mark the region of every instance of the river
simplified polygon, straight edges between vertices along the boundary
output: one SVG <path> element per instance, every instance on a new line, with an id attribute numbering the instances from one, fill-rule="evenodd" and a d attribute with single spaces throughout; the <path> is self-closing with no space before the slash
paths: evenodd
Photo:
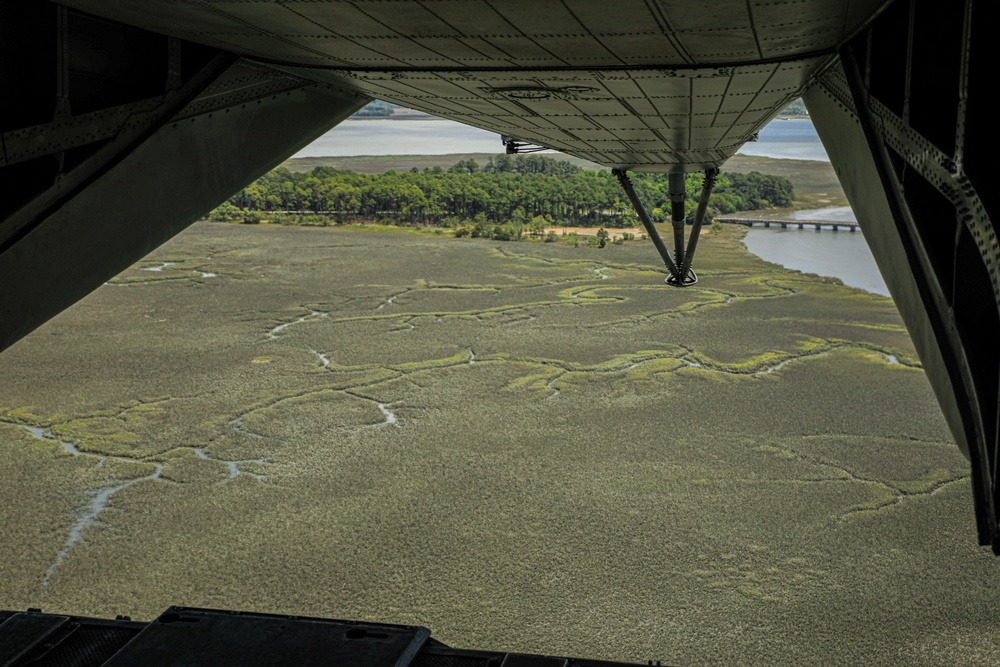
<path id="1" fill-rule="evenodd" d="M 498 134 L 452 121 L 441 119 L 416 119 L 398 120 L 375 118 L 374 119 L 346 120 L 297 153 L 294 157 L 340 157 L 366 155 L 437 155 L 467 153 L 504 153 L 504 148 Z"/>
<path id="2" fill-rule="evenodd" d="M 758 141 L 745 143 L 738 152 L 745 155 L 769 157 L 783 159 L 792 159 L 822 161 L 830 161 L 811 120 L 807 118 L 796 118 L 787 120 L 778 119 L 771 122 L 758 133 Z"/>
<path id="3" fill-rule="evenodd" d="M 296 153 L 293 157 L 339 157 L 365 155 L 436 155 L 474 153 L 503 153 L 499 134 L 444 119 L 418 119 L 394 120 L 389 118 L 348 119 Z M 828 160 L 811 121 L 807 119 L 793 119 L 785 121 L 775 120 L 760 132 L 758 141 L 746 144 L 739 152 L 745 154 L 789 159 Z"/>
<path id="4" fill-rule="evenodd" d="M 858 232 L 804 229 L 752 228 L 746 234 L 744 243 L 751 252 L 768 261 L 779 264 L 787 268 L 841 279 L 845 284 L 888 297 L 889 292 L 862 233 Z M 796 212 L 790 217 L 794 219 L 810 220 L 854 221 L 855 217 L 850 207 L 830 207 Z"/>
<path id="5" fill-rule="evenodd" d="M 437 155 L 471 153 L 503 153 L 499 134 L 444 119 L 417 119 L 395 120 L 386 118 L 346 120 L 299 152 L 294 157 L 378 155 Z M 756 229 L 748 230 L 745 242 L 750 251 L 767 260 L 795 270 L 839 278 L 846 284 L 888 297 L 888 291 L 861 233 L 802 230 Z M 787 159 L 829 161 L 810 118 L 774 120 L 761 131 L 757 141 L 748 143 L 739 150 L 741 154 Z M 855 220 L 849 206 L 797 212 L 796 218 L 827 220 Z"/>

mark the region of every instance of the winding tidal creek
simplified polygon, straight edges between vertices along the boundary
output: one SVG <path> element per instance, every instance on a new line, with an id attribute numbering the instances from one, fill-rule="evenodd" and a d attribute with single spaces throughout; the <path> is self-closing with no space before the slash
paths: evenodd
<path id="1" fill-rule="evenodd" d="M 664 286 L 665 271 L 650 244 L 633 241 L 600 249 L 557 243 L 509 243 L 399 230 L 198 223 L 0 356 L 0 603 L 13 610 L 35 606 L 82 615 L 151 618 L 172 604 L 427 625 L 446 643 L 634 662 L 823 664 L 833 654 L 847 663 L 955 664 L 1000 655 L 991 609 L 1000 608 L 1000 590 L 988 585 L 997 563 L 976 545 L 967 462 L 956 449 L 892 301 L 765 262 L 746 250 L 735 227 L 707 233 L 699 245 L 699 284 L 681 290 Z"/>

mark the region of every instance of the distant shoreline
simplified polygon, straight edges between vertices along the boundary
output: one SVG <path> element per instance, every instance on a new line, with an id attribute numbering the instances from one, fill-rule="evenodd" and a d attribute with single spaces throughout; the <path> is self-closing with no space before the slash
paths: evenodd
<path id="1" fill-rule="evenodd" d="M 352 116 L 347 119 L 349 121 L 394 120 L 404 121 L 415 120 L 424 120 L 445 121 L 446 119 L 428 114 L 408 114 L 408 115 L 396 117 L 397 116 Z"/>
<path id="2" fill-rule="evenodd" d="M 448 120 L 438 116 L 410 109 L 399 108 L 389 115 L 352 115 L 346 120 L 443 120 Z"/>

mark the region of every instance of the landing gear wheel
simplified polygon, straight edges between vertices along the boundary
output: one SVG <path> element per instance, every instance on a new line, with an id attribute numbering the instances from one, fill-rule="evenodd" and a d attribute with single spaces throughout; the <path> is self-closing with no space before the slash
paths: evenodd
<path id="1" fill-rule="evenodd" d="M 676 280 L 673 275 L 668 276 L 664 281 L 667 284 L 672 286 L 683 287 L 692 285 L 698 282 L 697 276 L 693 269 L 689 269 L 688 272 L 683 281 Z"/>

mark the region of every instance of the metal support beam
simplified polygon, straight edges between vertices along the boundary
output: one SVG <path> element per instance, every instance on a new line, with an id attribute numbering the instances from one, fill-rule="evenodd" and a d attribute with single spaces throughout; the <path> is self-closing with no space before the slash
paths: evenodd
<path id="1" fill-rule="evenodd" d="M 668 175 L 669 181 L 668 190 L 671 203 L 671 216 L 674 240 L 674 261 L 677 266 L 682 266 L 684 262 L 684 229 L 686 216 L 685 209 L 686 194 L 685 173 L 671 173 Z M 686 275 L 682 269 L 678 275 L 683 276 Z"/>
<path id="2" fill-rule="evenodd" d="M 672 278 L 679 283 L 679 269 L 671 257 L 669 249 L 665 245 L 638 196 L 630 179 L 624 170 L 614 169 L 613 173 L 618 179 L 623 189 L 630 200 L 646 231 L 664 262 L 670 273 Z"/>
<path id="3" fill-rule="evenodd" d="M 990 86 L 989 25 L 971 21 L 972 0 L 963 3 L 966 9 L 943 15 L 928 3 L 899 0 L 840 50 L 840 66 L 831 67 L 802 95 L 903 319 L 958 446 L 969 459 L 980 543 L 1000 554 L 1000 356 L 1000 286 L 997 201 L 992 189 L 991 143 L 984 139 L 992 126 L 988 103 Z"/>
<path id="4" fill-rule="evenodd" d="M 68 10 L 63 6 L 56 6 L 56 13 L 56 55 L 57 65 L 55 119 L 60 121 L 71 116 L 69 97 L 69 43 Z"/>
<path id="5" fill-rule="evenodd" d="M 695 218 L 694 224 L 690 233 L 688 244 L 681 270 L 681 275 L 687 276 L 691 269 L 695 252 L 711 194 L 718 174 L 718 169 L 710 169 L 705 171 L 705 177 Z"/>
<path id="6" fill-rule="evenodd" d="M 686 187 L 684 173 L 669 173 L 669 194 L 671 202 L 672 220 L 674 235 L 674 254 L 673 258 L 658 233 L 625 171 L 617 169 L 612 170 L 629 198 L 646 231 L 671 274 L 666 280 L 668 284 L 681 287 L 691 285 L 697 282 L 697 277 L 692 268 L 693 259 L 700 233 L 707 210 L 709 200 L 718 172 L 717 168 L 707 170 L 694 224 L 685 251 L 684 240 Z"/>
<path id="7" fill-rule="evenodd" d="M 106 163 L 77 188 L 62 196 L 42 197 L 44 206 L 0 245 L 0 350 L 4 349 L 160 245 L 229 196 L 362 107 L 369 99 L 351 96 L 325 86 L 304 83 L 286 90 L 289 79 L 284 74 L 242 61 L 215 75 L 211 90 L 159 121 L 141 138 L 121 146 L 120 154 L 108 156 Z M 256 72 L 261 81 L 253 103 L 242 94 Z M 280 95 L 269 93 L 268 75 L 283 89 Z"/>

